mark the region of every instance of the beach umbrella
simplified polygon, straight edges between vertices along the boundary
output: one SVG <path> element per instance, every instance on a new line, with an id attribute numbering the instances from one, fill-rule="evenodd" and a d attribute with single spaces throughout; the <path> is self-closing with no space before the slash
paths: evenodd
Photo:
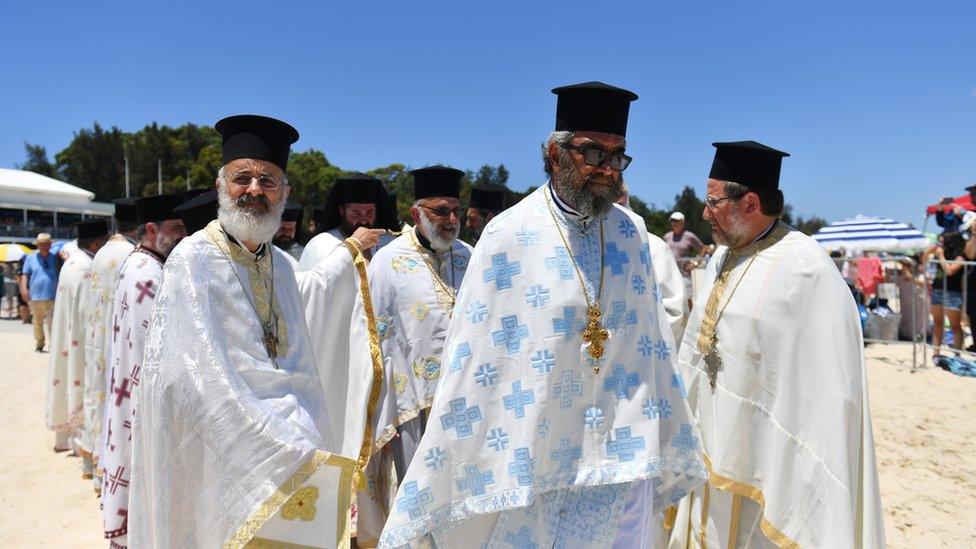
<path id="1" fill-rule="evenodd" d="M 929 241 L 923 233 L 912 227 L 888 218 L 858 216 L 851 219 L 831 223 L 813 235 L 814 239 L 829 252 L 841 249 L 858 252 L 869 251 L 906 252 L 929 246 Z"/>
<path id="2" fill-rule="evenodd" d="M 969 211 L 976 211 L 976 205 L 974 205 L 969 194 L 954 197 L 950 205 L 944 205 L 940 203 L 934 204 L 927 206 L 926 211 L 927 215 L 933 215 L 940 209 L 947 213 L 951 209 L 953 205 L 958 205 Z"/>
<path id="3" fill-rule="evenodd" d="M 18 261 L 26 255 L 32 252 L 31 248 L 21 244 L 11 243 L 0 244 L 0 262 L 7 262 Z"/>

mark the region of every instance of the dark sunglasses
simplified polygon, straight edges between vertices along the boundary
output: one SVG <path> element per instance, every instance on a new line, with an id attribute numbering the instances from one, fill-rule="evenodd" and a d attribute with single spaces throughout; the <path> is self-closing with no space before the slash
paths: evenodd
<path id="1" fill-rule="evenodd" d="M 562 148 L 573 150 L 579 153 L 583 156 L 584 163 L 589 166 L 598 167 L 608 161 L 611 169 L 618 171 L 626 170 L 633 158 L 621 152 L 613 153 L 609 153 L 603 149 L 590 146 L 577 146 L 569 144 L 562 144 Z"/>

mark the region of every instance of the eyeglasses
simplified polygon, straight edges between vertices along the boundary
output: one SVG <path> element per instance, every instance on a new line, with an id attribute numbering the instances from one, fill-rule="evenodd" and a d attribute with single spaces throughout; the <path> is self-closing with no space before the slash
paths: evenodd
<path id="1" fill-rule="evenodd" d="M 727 200 L 731 200 L 734 198 L 727 196 L 718 198 L 710 197 L 706 197 L 703 201 L 705 206 L 709 209 L 714 209 L 717 205 L 723 201 Z"/>
<path id="2" fill-rule="evenodd" d="M 590 146 L 577 146 L 569 144 L 562 144 L 562 148 L 573 150 L 579 153 L 583 156 L 584 163 L 589 166 L 598 167 L 609 161 L 610 168 L 617 171 L 621 171 L 626 170 L 633 158 L 621 152 L 614 153 L 610 153 L 603 149 Z"/>
<path id="3" fill-rule="evenodd" d="M 256 179 L 260 188 L 263 190 L 272 191 L 279 189 L 283 183 L 265 174 L 254 176 L 246 172 L 238 172 L 232 175 L 231 180 L 234 184 L 244 187 L 250 186 L 252 181 Z"/>
<path id="4" fill-rule="evenodd" d="M 461 207 L 453 208 L 442 207 L 434 208 L 424 205 L 419 205 L 426 209 L 434 214 L 439 217 L 447 218 L 452 213 L 458 218 L 460 219 L 465 211 Z"/>

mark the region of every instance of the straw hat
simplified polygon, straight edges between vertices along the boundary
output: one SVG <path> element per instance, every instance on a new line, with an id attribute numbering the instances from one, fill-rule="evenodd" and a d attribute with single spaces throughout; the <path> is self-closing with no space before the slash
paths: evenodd
<path id="1" fill-rule="evenodd" d="M 38 234 L 35 240 L 34 244 L 37 245 L 43 243 L 52 243 L 52 238 L 50 234 L 42 232 Z"/>

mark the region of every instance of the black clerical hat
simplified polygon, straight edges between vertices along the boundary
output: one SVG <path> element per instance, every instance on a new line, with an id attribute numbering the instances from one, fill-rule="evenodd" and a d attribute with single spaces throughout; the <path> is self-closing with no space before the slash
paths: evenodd
<path id="1" fill-rule="evenodd" d="M 410 172 L 414 179 L 415 198 L 419 199 L 431 197 L 448 197 L 459 198 L 460 192 L 461 179 L 464 175 L 463 171 L 452 168 L 440 166 L 432 166 L 414 170 Z"/>
<path id="2" fill-rule="evenodd" d="M 142 224 L 152 222 L 159 222 L 170 219 L 180 219 L 179 213 L 173 213 L 175 208 L 185 201 L 180 195 L 170 194 L 163 194 L 137 199 L 136 204 L 138 215 L 137 223 Z"/>
<path id="3" fill-rule="evenodd" d="M 481 210 L 501 212 L 504 208 L 505 190 L 496 186 L 491 186 L 481 185 L 483 186 L 472 187 L 469 207 Z"/>
<path id="4" fill-rule="evenodd" d="M 224 164 L 236 159 L 248 158 L 272 162 L 284 171 L 286 168 L 291 144 L 297 141 L 299 137 L 297 130 L 287 123 L 268 117 L 256 115 L 238 115 L 225 118 L 216 123 L 215 128 L 222 136 L 222 159 Z"/>
<path id="5" fill-rule="evenodd" d="M 137 223 L 137 209 L 135 203 L 137 199 L 133 197 L 126 197 L 113 200 L 115 208 L 114 218 L 120 222 Z"/>
<path id="6" fill-rule="evenodd" d="M 360 173 L 354 173 L 346 176 L 339 177 L 335 182 L 326 199 L 322 215 L 320 219 L 322 225 L 321 229 L 327 231 L 339 226 L 340 222 L 339 207 L 351 203 L 374 204 L 379 214 L 381 202 L 386 201 L 386 193 L 381 181 L 374 177 Z"/>
<path id="7" fill-rule="evenodd" d="M 296 222 L 300 223 L 303 216 L 303 205 L 297 201 L 289 200 L 286 204 L 282 217 L 282 221 Z"/>
<path id="8" fill-rule="evenodd" d="M 204 188 L 193 188 L 182 192 L 181 195 L 184 201 L 190 200 L 190 199 L 200 195 L 207 192 L 212 189 Z"/>
<path id="9" fill-rule="evenodd" d="M 218 204 L 217 191 L 211 189 L 188 200 L 173 209 L 174 213 L 178 214 L 183 221 L 186 227 L 187 234 L 192 234 L 202 229 L 213 220 L 217 218 Z"/>
<path id="10" fill-rule="evenodd" d="M 75 225 L 77 238 L 82 239 L 98 238 L 101 237 L 108 236 L 108 224 L 103 220 L 91 220 L 89 221 L 83 221 L 79 222 Z"/>
<path id="11" fill-rule="evenodd" d="M 591 131 L 625 136 L 626 132 L 630 103 L 638 99 L 637 95 L 630 91 L 595 81 L 554 88 L 551 92 L 558 96 L 557 103 L 555 131 Z"/>
<path id="12" fill-rule="evenodd" d="M 724 181 L 729 181 L 753 188 L 778 188 L 782 158 L 790 156 L 788 153 L 780 151 L 754 141 L 741 141 L 739 142 L 717 142 L 712 144 L 716 149 L 715 155 L 709 178 Z"/>

